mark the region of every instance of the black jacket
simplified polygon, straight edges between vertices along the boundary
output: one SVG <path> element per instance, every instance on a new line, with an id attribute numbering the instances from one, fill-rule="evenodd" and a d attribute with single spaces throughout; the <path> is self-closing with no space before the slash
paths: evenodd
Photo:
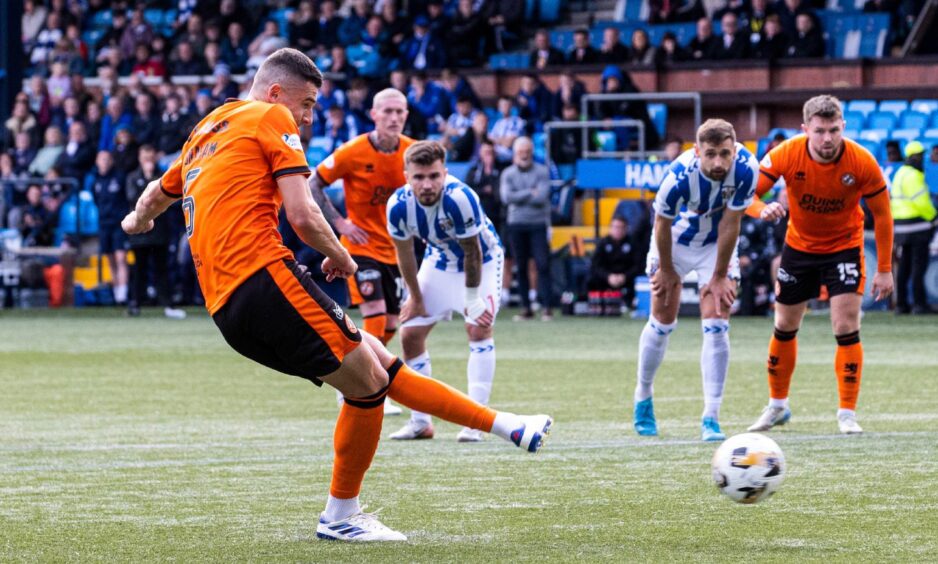
<path id="1" fill-rule="evenodd" d="M 637 247 L 630 236 L 626 236 L 623 240 L 617 241 L 607 235 L 598 242 L 591 263 L 591 277 L 605 279 L 610 274 L 633 274 L 642 267 Z"/>
<path id="2" fill-rule="evenodd" d="M 146 233 L 128 236 L 131 247 L 154 246 L 168 246 L 170 242 L 170 216 L 166 213 L 162 213 L 154 221 L 154 228 Z M 148 183 L 160 177 L 158 169 L 154 169 L 154 175 L 148 178 L 140 167 L 127 176 L 125 184 L 126 197 L 132 210 L 137 201 L 143 193 Z"/>

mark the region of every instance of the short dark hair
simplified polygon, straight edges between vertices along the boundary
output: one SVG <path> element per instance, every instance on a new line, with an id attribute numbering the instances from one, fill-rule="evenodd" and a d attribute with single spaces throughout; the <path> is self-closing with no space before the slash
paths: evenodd
<path id="1" fill-rule="evenodd" d="M 255 82 L 270 84 L 292 78 L 312 83 L 316 88 L 321 88 L 323 79 L 322 73 L 311 59 L 301 51 L 291 48 L 281 48 L 273 53 L 260 65 L 255 76 Z"/>
<path id="2" fill-rule="evenodd" d="M 697 132 L 697 141 L 698 145 L 705 143 L 711 145 L 721 145 L 725 140 L 730 139 L 735 143 L 736 139 L 735 131 L 731 123 L 721 119 L 707 119 L 699 128 Z"/>
<path id="3" fill-rule="evenodd" d="M 412 163 L 421 166 L 429 166 L 438 161 L 445 163 L 446 157 L 446 151 L 442 144 L 436 141 L 418 141 L 410 146 L 405 152 L 404 157 L 405 165 Z"/>
<path id="4" fill-rule="evenodd" d="M 583 35 L 587 36 L 591 35 L 589 29 L 584 27 L 585 28 L 579 28 L 574 31 L 574 35 Z"/>

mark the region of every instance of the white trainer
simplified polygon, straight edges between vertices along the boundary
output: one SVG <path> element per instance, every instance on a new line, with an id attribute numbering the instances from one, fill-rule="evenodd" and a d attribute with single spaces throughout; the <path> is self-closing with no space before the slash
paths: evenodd
<path id="1" fill-rule="evenodd" d="M 408 440 L 431 439 L 434 437 L 434 431 L 432 423 L 428 423 L 410 420 L 397 432 L 391 434 L 390 438 L 394 440 Z"/>
<path id="2" fill-rule="evenodd" d="M 373 513 L 361 512 L 339 521 L 331 522 L 325 522 L 321 514 L 317 527 L 317 537 L 321 539 L 357 542 L 388 541 L 406 541 L 407 537 L 401 533 L 393 530 L 386 526 L 377 519 L 377 511 Z"/>
<path id="3" fill-rule="evenodd" d="M 843 412 L 838 414 L 837 418 L 840 432 L 847 435 L 862 434 L 863 430 L 857 422 L 855 412 Z"/>
<path id="4" fill-rule="evenodd" d="M 387 398 L 384 403 L 384 416 L 396 416 L 402 414 L 402 410 L 399 406 L 395 405 Z"/>
<path id="5" fill-rule="evenodd" d="M 791 419 L 791 410 L 787 407 L 778 407 L 766 406 L 758 420 L 746 430 L 753 432 L 763 432 L 768 430 L 775 426 L 785 425 Z"/>
<path id="6" fill-rule="evenodd" d="M 186 311 L 177 308 L 165 307 L 164 310 L 164 315 L 166 318 L 178 320 L 186 319 L 187 316 Z"/>
<path id="7" fill-rule="evenodd" d="M 457 435 L 457 442 L 462 443 L 468 443 L 481 442 L 483 439 L 483 432 L 479 430 L 473 429 L 465 426 Z"/>
<path id="8" fill-rule="evenodd" d="M 531 416 L 520 416 L 523 425 L 510 433 L 510 440 L 519 447 L 529 452 L 535 453 L 538 452 L 545 442 L 549 435 L 553 422 L 552 418 L 547 415 L 535 415 Z"/>

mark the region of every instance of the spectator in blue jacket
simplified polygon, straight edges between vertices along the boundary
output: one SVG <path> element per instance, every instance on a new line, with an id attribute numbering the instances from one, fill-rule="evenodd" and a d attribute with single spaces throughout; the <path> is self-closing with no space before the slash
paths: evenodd
<path id="1" fill-rule="evenodd" d="M 429 28 L 430 22 L 426 16 L 419 16 L 414 20 L 413 36 L 402 44 L 400 58 L 400 68 L 418 70 L 439 69 L 444 67 L 446 63 L 446 55 L 443 43 Z"/>
<path id="2" fill-rule="evenodd" d="M 107 101 L 105 114 L 101 121 L 100 138 L 98 145 L 99 151 L 106 151 L 110 152 L 114 149 L 115 135 L 118 128 L 122 126 L 132 127 L 132 117 L 130 113 L 125 111 L 123 99 L 119 96 L 111 96 Z"/>
<path id="3" fill-rule="evenodd" d="M 425 73 L 419 72 L 411 75 L 411 87 L 408 97 L 409 103 L 426 118 L 430 133 L 436 133 L 439 125 L 443 120 L 443 114 L 447 113 L 445 92 L 434 83 L 428 81 Z"/>

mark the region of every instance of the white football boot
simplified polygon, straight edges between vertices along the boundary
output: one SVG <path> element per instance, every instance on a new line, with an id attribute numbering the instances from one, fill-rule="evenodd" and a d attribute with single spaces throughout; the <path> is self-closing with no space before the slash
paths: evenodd
<path id="1" fill-rule="evenodd" d="M 778 407 L 766 406 L 758 420 L 747 429 L 751 432 L 763 432 L 768 430 L 775 426 L 785 425 L 791 419 L 791 410 L 787 407 Z"/>
<path id="2" fill-rule="evenodd" d="M 483 432 L 479 430 L 473 429 L 468 427 L 464 427 L 457 435 L 457 442 L 464 443 L 481 442 L 483 439 Z"/>
<path id="3" fill-rule="evenodd" d="M 550 432 L 553 421 L 551 417 L 547 415 L 534 415 L 530 416 L 520 416 L 523 425 L 510 433 L 510 440 L 517 446 L 529 452 L 534 453 L 538 452 L 548 437 Z"/>
<path id="4" fill-rule="evenodd" d="M 837 419 L 840 432 L 847 435 L 862 434 L 863 430 L 856 421 L 856 412 L 849 410 L 845 410 L 838 413 Z"/>
<path id="5" fill-rule="evenodd" d="M 390 438 L 394 440 L 408 440 L 431 439 L 434 437 L 434 429 L 432 423 L 410 420 L 408 420 L 402 428 L 396 432 L 391 434 Z"/>
<path id="6" fill-rule="evenodd" d="M 321 539 L 357 542 L 392 541 L 406 541 L 408 537 L 387 527 L 377 519 L 377 511 L 373 513 L 360 512 L 345 519 L 333 522 L 326 522 L 320 515 L 316 535 Z"/>

